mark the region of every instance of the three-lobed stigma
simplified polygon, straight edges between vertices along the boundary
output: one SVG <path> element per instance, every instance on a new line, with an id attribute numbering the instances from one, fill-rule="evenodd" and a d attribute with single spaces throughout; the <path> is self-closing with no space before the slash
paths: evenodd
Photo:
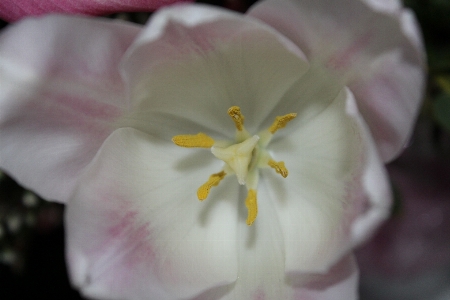
<path id="1" fill-rule="evenodd" d="M 269 167 L 273 169 L 285 179 L 288 175 L 288 171 L 283 161 L 277 162 L 273 160 L 271 156 L 265 148 L 269 143 L 274 133 L 278 130 L 285 127 L 287 123 L 296 117 L 296 113 L 292 113 L 282 116 L 277 116 L 271 126 L 257 135 L 251 136 L 244 127 L 244 121 L 245 119 L 238 106 L 233 106 L 228 109 L 228 114 L 234 122 L 236 129 L 236 135 L 235 140 L 231 142 L 231 146 L 223 147 L 217 145 L 214 139 L 204 133 L 200 133 L 193 135 L 178 135 L 173 137 L 172 140 L 177 146 L 192 148 L 210 148 L 213 155 L 225 162 L 224 168 L 220 172 L 210 175 L 209 179 L 201 186 L 197 189 L 197 196 L 200 201 L 206 200 L 213 186 L 218 186 L 225 176 L 235 174 L 240 185 L 245 185 L 248 191 L 245 203 L 248 213 L 246 222 L 250 227 L 256 219 L 258 211 L 257 200 L 257 189 L 259 174 L 259 169 Z"/>

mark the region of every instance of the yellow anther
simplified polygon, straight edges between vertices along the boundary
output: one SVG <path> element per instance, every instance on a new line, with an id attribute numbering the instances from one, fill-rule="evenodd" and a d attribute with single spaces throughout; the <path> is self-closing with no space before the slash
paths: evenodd
<path id="1" fill-rule="evenodd" d="M 203 133 L 199 133 L 195 135 L 178 135 L 173 137 L 172 140 L 177 146 L 183 147 L 194 148 L 192 147 L 201 148 L 211 148 L 214 144 L 214 139 Z"/>
<path id="2" fill-rule="evenodd" d="M 283 161 L 277 162 L 271 159 L 272 160 L 269 160 L 268 164 L 271 168 L 275 169 L 276 173 L 277 173 L 284 177 L 285 179 L 288 175 L 288 170 L 287 170 Z"/>
<path id="3" fill-rule="evenodd" d="M 246 222 L 248 226 L 252 225 L 255 220 L 257 216 L 258 211 L 257 204 L 257 194 L 256 190 L 252 189 L 249 189 L 247 197 L 245 201 L 245 204 L 248 210 L 248 216 Z"/>
<path id="4" fill-rule="evenodd" d="M 225 177 L 226 173 L 222 170 L 221 172 L 213 174 L 209 177 L 208 181 L 201 186 L 197 191 L 197 195 L 199 200 L 202 201 L 208 197 L 210 190 L 213 186 L 217 186 L 224 177 Z"/>
<path id="5" fill-rule="evenodd" d="M 233 106 L 228 109 L 228 113 L 234 122 L 237 129 L 237 130 L 242 131 L 244 127 L 243 128 L 244 122 L 244 117 L 241 112 L 240 107 L 236 106 Z"/>
<path id="6" fill-rule="evenodd" d="M 291 113 L 283 116 L 278 116 L 276 117 L 274 122 L 273 123 L 269 128 L 269 131 L 273 134 L 278 130 L 285 127 L 287 123 L 296 117 L 298 115 L 295 113 Z"/>

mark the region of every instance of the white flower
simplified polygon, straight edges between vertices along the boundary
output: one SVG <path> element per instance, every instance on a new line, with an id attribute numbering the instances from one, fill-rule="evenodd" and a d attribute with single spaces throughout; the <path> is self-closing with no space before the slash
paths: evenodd
<path id="1" fill-rule="evenodd" d="M 327 1 L 290 1 L 261 2 L 245 16 L 210 7 L 195 5 L 176 6 L 159 11 L 144 28 L 114 22 L 57 16 L 21 22 L 2 34 L 0 52 L 1 95 L 0 100 L 0 165 L 25 185 L 47 198 L 66 202 L 67 254 L 72 282 L 88 297 L 113 299 L 356 299 L 357 271 L 349 250 L 366 238 L 389 213 L 390 193 L 379 153 L 385 161 L 396 155 L 407 138 L 416 112 L 422 86 L 422 60 L 416 29 L 408 12 L 387 2 L 336 1 L 336 7 L 329 6 Z M 371 19 L 369 30 L 357 22 Z M 184 149 L 178 145 L 212 149 Z"/>

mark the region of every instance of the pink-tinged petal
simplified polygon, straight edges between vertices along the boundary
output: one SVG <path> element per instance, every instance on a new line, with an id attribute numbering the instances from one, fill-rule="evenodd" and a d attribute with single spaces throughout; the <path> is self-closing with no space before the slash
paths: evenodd
<path id="1" fill-rule="evenodd" d="M 275 202 L 282 233 L 285 241 L 286 264 L 285 268 L 287 272 L 325 272 L 340 259 L 342 254 L 347 252 L 351 244 L 348 231 L 350 224 L 346 214 L 347 206 L 351 207 L 353 203 L 348 199 L 350 190 L 354 180 L 359 174 L 364 153 L 363 136 L 354 119 L 347 114 L 346 103 L 352 95 L 344 88 L 331 104 L 320 114 L 307 123 L 300 126 L 292 133 L 277 141 L 273 141 L 269 146 L 275 155 L 274 159 L 284 161 L 289 173 L 288 178 L 283 178 L 270 169 L 264 173 L 264 185 L 269 185 L 271 193 L 269 199 L 264 201 Z"/>
<path id="2" fill-rule="evenodd" d="M 374 137 L 378 148 L 384 161 L 389 161 L 400 152 L 408 140 L 419 106 L 424 86 L 424 53 L 418 28 L 411 12 L 400 7 L 397 1 L 377 1 L 373 0 L 359 1 L 345 0 L 332 2 L 310 0 L 298 1 L 267 0 L 255 5 L 250 11 L 249 15 L 260 19 L 279 31 L 299 46 L 311 61 L 320 61 L 330 69 L 346 78 L 358 102 L 358 106 Z"/>
<path id="3" fill-rule="evenodd" d="M 154 299 L 186 299 L 210 292 L 214 292 L 235 281 L 238 273 L 238 258 L 236 234 L 240 217 L 237 210 L 239 186 L 232 176 L 225 178 L 218 187 L 214 187 L 207 199 L 200 203 L 196 196 L 196 189 L 203 184 L 211 174 L 220 171 L 221 164 L 208 150 L 179 148 L 170 142 L 146 134 L 131 128 L 123 128 L 115 131 L 104 143 L 98 154 L 81 178 L 67 209 L 66 217 L 68 260 L 72 282 L 88 297 L 115 299 L 148 299 L 150 294 Z"/>
<path id="4" fill-rule="evenodd" d="M 349 192 L 349 210 L 347 216 L 350 221 L 351 219 L 350 232 L 351 248 L 357 246 L 372 237 L 375 231 L 390 215 L 392 202 L 392 193 L 388 178 L 388 176 L 366 124 L 359 112 L 353 94 L 347 89 L 349 96 L 347 106 L 347 113 L 355 119 L 361 131 L 361 136 L 364 137 L 365 154 L 362 158 L 362 162 L 358 180 L 354 181 Z"/>
<path id="5" fill-rule="evenodd" d="M 293 44 L 261 22 L 221 9 L 204 6 L 177 5 L 157 12 L 131 49 L 124 64 L 124 76 L 129 84 L 132 104 L 136 113 L 128 117 L 125 124 L 159 135 L 181 134 L 172 130 L 179 127 L 180 122 L 191 123 L 191 132 L 204 131 L 211 134 L 218 133 L 228 138 L 234 135 L 234 126 L 226 112 L 232 105 L 239 105 L 246 118 L 246 126 L 249 131 L 257 131 L 263 121 L 280 101 L 286 92 L 309 69 L 303 53 Z"/>
<path id="6" fill-rule="evenodd" d="M 361 0 L 373 9 L 387 13 L 395 13 L 400 9 L 401 9 L 402 4 L 401 4 L 400 0 Z"/>
<path id="7" fill-rule="evenodd" d="M 346 200 L 346 189 L 353 176 L 358 164 L 354 158 L 360 156 L 361 148 L 357 133 L 352 120 L 346 115 L 345 108 L 346 97 L 344 90 L 324 111 L 309 122 L 298 128 L 291 134 L 270 146 L 275 156 L 274 159 L 284 161 L 289 171 L 289 175 L 286 179 L 280 177 L 270 169 L 264 174 L 271 177 L 266 181 L 272 188 L 271 200 L 277 202 L 277 209 L 286 245 L 286 272 L 325 272 L 338 258 L 341 253 L 340 247 L 344 241 L 341 225 L 344 217 L 343 207 Z"/>
<path id="8" fill-rule="evenodd" d="M 164 6 L 179 2 L 190 2 L 190 0 L 129 0 L 125 1 L 121 0 L 3 0 L 0 3 L 0 18 L 10 22 L 15 21 L 27 16 L 36 16 L 48 13 L 65 13 L 78 14 L 99 15 L 120 12 L 152 11 Z"/>
<path id="9" fill-rule="evenodd" d="M 354 257 L 351 255 L 345 257 L 338 262 L 325 274 L 310 275 L 305 278 L 305 276 L 294 276 L 289 280 L 293 286 L 293 300 L 354 300 L 358 299 L 357 291 L 358 289 L 358 269 Z"/>
<path id="10" fill-rule="evenodd" d="M 50 16 L 42 19 L 29 19 L 7 28 L 0 37 L 0 167 L 28 188 L 34 190 L 44 198 L 64 202 L 68 199 L 79 174 L 95 155 L 99 147 L 114 128 L 113 122 L 121 116 L 126 106 L 125 89 L 118 70 L 119 62 L 140 29 L 120 22 L 105 21 L 58 16 Z"/>

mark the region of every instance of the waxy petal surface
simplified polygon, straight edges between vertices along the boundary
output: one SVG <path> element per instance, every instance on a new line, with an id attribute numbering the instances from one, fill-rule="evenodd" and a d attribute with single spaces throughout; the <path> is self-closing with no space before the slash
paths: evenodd
<path id="1" fill-rule="evenodd" d="M 137 27 L 119 22 L 105 21 L 57 16 L 51 16 L 41 19 L 30 19 L 7 28 L 0 37 L 0 167 L 26 187 L 38 192 L 43 198 L 65 202 L 68 198 L 79 174 L 91 160 L 102 143 L 113 130 L 113 122 L 122 114 L 126 107 L 124 86 L 118 70 L 119 61 L 139 31 Z"/>
<path id="2" fill-rule="evenodd" d="M 358 1 L 348 0 L 332 2 L 310 0 L 298 1 L 267 0 L 257 4 L 250 10 L 249 15 L 259 18 L 285 35 L 302 49 L 310 60 L 319 60 L 331 70 L 341 74 L 347 79 L 347 83 L 354 93 L 360 110 L 374 137 L 383 160 L 388 161 L 397 155 L 405 145 L 410 134 L 412 123 L 414 122 L 422 95 L 424 84 L 424 57 L 419 30 L 410 11 L 401 8 L 397 1 Z"/>
<path id="3" fill-rule="evenodd" d="M 68 254 L 72 280 L 87 296 L 123 299 L 148 299 L 149 294 L 158 299 L 186 299 L 205 292 L 209 289 L 232 283 L 237 279 L 238 261 L 236 247 L 236 228 L 238 224 L 237 204 L 238 200 L 238 185 L 229 183 L 235 178 L 225 178 L 222 184 L 211 191 L 210 199 L 201 202 L 196 199 L 196 190 L 209 175 L 220 170 L 221 163 L 210 154 L 210 158 L 197 149 L 189 150 L 175 146 L 171 143 L 130 128 L 124 128 L 116 131 L 106 140 L 99 153 L 82 177 L 72 199 L 68 205 L 66 219 L 68 243 Z"/>
<path id="4" fill-rule="evenodd" d="M 183 1 L 190 2 L 190 0 L 129 0 L 125 1 L 121 0 L 3 0 L 0 3 L 0 18 L 10 22 L 15 21 L 27 16 L 35 16 L 50 13 L 65 13 L 78 14 L 99 15 L 118 12 L 152 11 L 164 6 L 177 2 Z"/>
<path id="5" fill-rule="evenodd" d="M 246 116 L 245 126 L 250 131 L 257 131 L 266 117 L 272 113 L 275 107 L 289 88 L 307 71 L 308 65 L 299 49 L 283 37 L 260 22 L 244 18 L 240 15 L 210 7 L 180 5 L 159 11 L 144 30 L 128 54 L 123 66 L 124 76 L 129 84 L 134 114 L 124 120 L 125 124 L 159 135 L 173 136 L 181 133 L 174 130 L 181 128 L 180 121 L 184 124 L 190 123 L 189 132 L 181 132 L 192 134 L 200 131 L 227 139 L 234 136 L 234 126 L 226 112 L 231 106 L 238 105 Z"/>

